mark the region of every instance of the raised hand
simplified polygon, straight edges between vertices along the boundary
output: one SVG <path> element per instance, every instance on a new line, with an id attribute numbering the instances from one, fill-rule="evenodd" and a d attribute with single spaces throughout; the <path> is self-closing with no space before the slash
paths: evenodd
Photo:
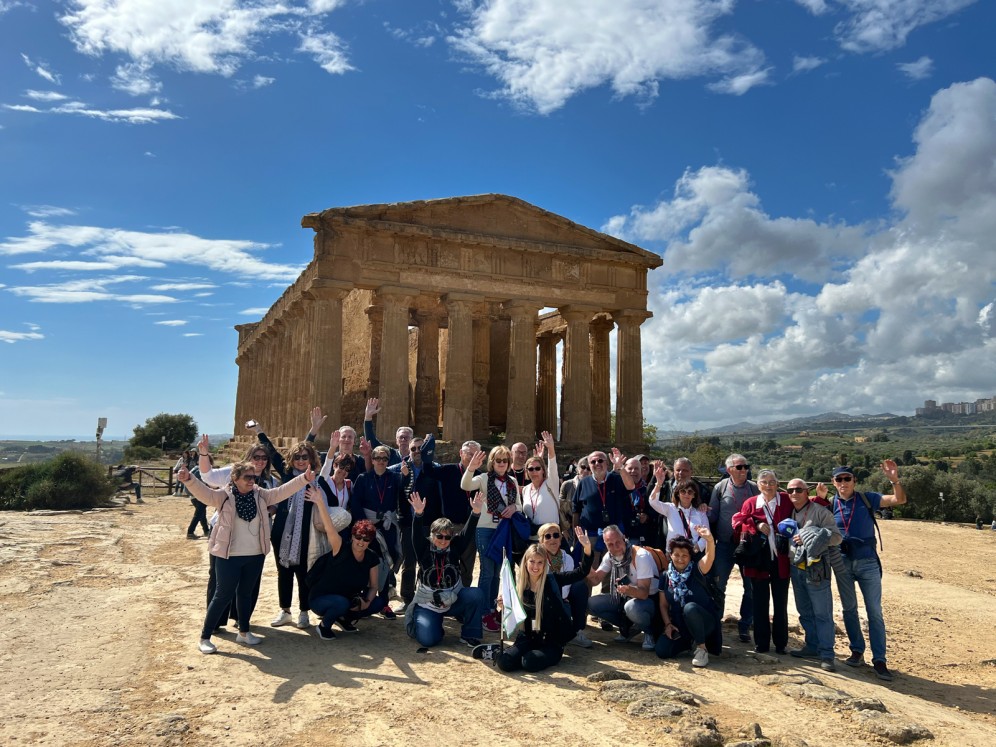
<path id="1" fill-rule="evenodd" d="M 380 405 L 380 400 L 377 398 L 370 398 L 367 402 L 364 413 L 364 420 L 371 420 L 379 413 Z"/>
<path id="2" fill-rule="evenodd" d="M 305 482 L 308 483 L 315 481 L 316 475 L 309 462 L 309 464 L 304 474 L 305 478 Z"/>
<path id="3" fill-rule="evenodd" d="M 822 482 L 818 482 L 816 486 L 816 496 L 822 500 L 825 500 L 828 494 L 828 487 Z"/>
<path id="4" fill-rule="evenodd" d="M 469 498 L 469 502 L 472 508 L 472 512 L 475 514 L 480 514 L 485 502 L 485 498 L 482 492 L 478 491 L 472 498 Z"/>
<path id="5" fill-rule="evenodd" d="M 369 441 L 362 437 L 361 436 L 359 446 L 359 452 L 365 459 L 369 457 L 372 452 L 372 447 Z"/>
<path id="6" fill-rule="evenodd" d="M 486 456 L 485 452 L 482 450 L 475 453 L 471 458 L 468 468 L 469 470 L 473 471 L 477 469 L 484 463 Z"/>
<path id="7" fill-rule="evenodd" d="M 426 500 L 422 498 L 418 492 L 412 492 L 408 502 L 409 502 L 415 515 L 420 516 L 425 512 Z"/>
<path id="8" fill-rule="evenodd" d="M 400 471 L 403 476 L 406 477 L 410 474 L 410 472 L 407 459 L 403 459 L 400 466 Z"/>
<path id="9" fill-rule="evenodd" d="M 324 502 L 321 496 L 319 489 L 311 485 L 308 485 L 305 490 L 305 500 L 312 503 Z"/>
<path id="10" fill-rule="evenodd" d="M 181 483 L 185 483 L 189 481 L 192 476 L 190 472 L 186 466 L 182 466 L 177 473 L 177 478 Z"/>
<path id="11" fill-rule="evenodd" d="M 534 448 L 534 456 L 542 458 L 545 452 L 545 444 L 541 441 L 542 442 L 537 442 Z"/>
<path id="12" fill-rule="evenodd" d="M 621 472 L 625 466 L 626 458 L 617 447 L 613 447 L 611 450 L 611 454 L 610 458 L 615 470 Z"/>
<path id="13" fill-rule="evenodd" d="M 662 460 L 657 460 L 653 462 L 653 473 L 657 484 L 661 485 L 667 480 L 667 468 Z"/>
<path id="14" fill-rule="evenodd" d="M 591 547 L 591 541 L 587 533 L 582 527 L 575 527 L 575 535 L 577 539 L 581 544 L 586 554 L 590 553 Z"/>
<path id="15" fill-rule="evenodd" d="M 332 432 L 330 439 L 330 445 L 329 452 L 334 454 L 338 451 L 338 447 L 340 439 L 340 434 L 338 430 Z"/>
<path id="16" fill-rule="evenodd" d="M 697 525 L 693 527 L 696 532 L 700 537 L 708 539 L 712 534 L 709 527 Z"/>
<path id="17" fill-rule="evenodd" d="M 548 453 L 552 455 L 554 452 L 555 444 L 553 435 L 547 431 L 543 431 L 541 434 L 542 440 L 545 446 Z"/>
<path id="18" fill-rule="evenodd" d="M 317 406 L 312 409 L 310 414 L 311 424 L 311 433 L 317 435 L 328 416 L 323 415 L 320 407 Z"/>
<path id="19" fill-rule="evenodd" d="M 891 482 L 895 482 L 899 480 L 898 467 L 895 461 L 890 459 L 887 459 L 882 462 L 881 467 L 883 472 Z"/>

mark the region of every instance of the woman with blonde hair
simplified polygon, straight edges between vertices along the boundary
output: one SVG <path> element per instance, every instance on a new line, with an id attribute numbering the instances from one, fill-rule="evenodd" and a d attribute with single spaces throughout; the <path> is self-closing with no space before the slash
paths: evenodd
<path id="1" fill-rule="evenodd" d="M 542 441 L 537 444 L 536 455 L 529 457 L 525 463 L 527 483 L 521 488 L 523 512 L 531 523 L 531 538 L 536 539 L 537 530 L 540 525 L 551 522 L 560 523 L 560 506 L 559 497 L 560 487 L 553 436 L 545 430 L 542 434 Z"/>
<path id="2" fill-rule="evenodd" d="M 480 561 L 478 584 L 485 601 L 495 600 L 498 590 L 498 566 L 486 553 L 500 521 L 511 517 L 520 510 L 521 502 L 519 487 L 510 470 L 511 452 L 507 447 L 500 445 L 493 448 L 487 456 L 487 472 L 480 474 L 474 473 L 484 462 L 486 454 L 482 451 L 475 453 L 461 478 L 460 488 L 470 493 L 481 491 L 486 500 L 475 534 L 475 539 Z M 499 628 L 499 618 L 493 606 L 483 619 L 483 625 L 488 631 L 497 632 Z"/>
<path id="3" fill-rule="evenodd" d="M 562 531 L 560 524 L 551 522 L 542 525 L 538 531 L 538 546 L 546 552 L 551 572 L 560 573 L 573 571 L 576 566 L 575 558 L 570 554 L 562 541 L 566 536 Z M 583 579 L 561 589 L 563 598 L 571 616 L 576 634 L 570 643 L 589 649 L 593 643 L 584 633 L 587 622 L 587 608 L 591 590 Z"/>
<path id="4" fill-rule="evenodd" d="M 585 552 L 581 566 L 572 571 L 555 573 L 551 571 L 547 553 L 538 545 L 531 545 L 525 552 L 517 573 L 517 591 L 526 615 L 523 627 L 512 646 L 502 651 L 498 644 L 482 645 L 474 649 L 474 658 L 492 661 L 503 671 L 510 672 L 522 669 L 529 672 L 537 672 L 557 664 L 562 658 L 566 644 L 575 636 L 575 627 L 564 605 L 560 590 L 584 579 L 591 570 L 592 558 L 591 540 L 580 527 L 574 531 Z M 497 604 L 500 611 L 503 602 L 498 598 Z"/>

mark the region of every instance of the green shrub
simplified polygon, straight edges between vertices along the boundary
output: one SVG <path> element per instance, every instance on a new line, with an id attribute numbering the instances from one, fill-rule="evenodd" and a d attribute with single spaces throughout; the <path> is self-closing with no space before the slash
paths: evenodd
<path id="1" fill-rule="evenodd" d="M 155 447 L 130 445 L 124 448 L 124 460 L 132 464 L 136 463 L 145 462 L 162 458 L 163 454 L 160 448 Z"/>
<path id="2" fill-rule="evenodd" d="M 66 452 L 47 462 L 18 467 L 0 472 L 0 510 L 19 510 L 48 509 L 52 510 L 89 509 L 110 498 L 115 491 L 115 486 L 106 476 L 102 467 L 96 463 L 77 454 Z"/>

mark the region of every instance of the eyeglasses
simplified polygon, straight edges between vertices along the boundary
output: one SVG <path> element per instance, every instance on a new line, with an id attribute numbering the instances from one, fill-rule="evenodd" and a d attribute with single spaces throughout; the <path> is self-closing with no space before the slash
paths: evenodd
<path id="1" fill-rule="evenodd" d="M 751 467 L 750 466 L 749 464 L 741 464 L 737 465 L 732 465 L 731 469 L 741 470 L 742 471 L 747 470 Z"/>
<path id="2" fill-rule="evenodd" d="M 370 460 L 375 461 L 388 461 L 388 457 L 384 456 L 375 456 Z"/>
<path id="3" fill-rule="evenodd" d="M 606 460 L 601 458 L 596 458 L 594 459 L 589 459 L 589 464 L 600 464 L 605 463 Z"/>
<path id="4" fill-rule="evenodd" d="M 265 462 L 269 458 L 264 454 L 255 454 L 251 457 L 251 461 L 261 461 Z"/>
<path id="5" fill-rule="evenodd" d="M 525 469 L 530 472 L 540 472 L 544 469 L 540 466 L 533 465 L 535 466 L 530 466 Z"/>
<path id="6" fill-rule="evenodd" d="M 543 539 L 547 540 L 554 539 L 560 539 L 562 535 L 558 532 L 550 532 L 543 535 Z"/>
<path id="7" fill-rule="evenodd" d="M 293 461 L 308 461 L 311 459 L 307 453 L 303 453 L 301 454 L 296 454 L 292 457 Z"/>
<path id="8" fill-rule="evenodd" d="M 497 458 L 493 460 L 494 465 L 495 464 L 505 464 L 509 462 L 509 460 L 504 458 Z"/>
<path id="9" fill-rule="evenodd" d="M 244 473 L 237 479 L 242 481 L 251 482 L 255 481 L 256 475 L 252 473 Z"/>
<path id="10" fill-rule="evenodd" d="M 365 543 L 368 543 L 372 540 L 369 538 L 362 537 L 355 535 L 353 535 L 353 539 L 357 541 Z"/>
<path id="11" fill-rule="evenodd" d="M 585 465 L 583 466 L 579 466 L 579 471 L 590 471 L 590 467 Z"/>
<path id="12" fill-rule="evenodd" d="M 422 446 L 418 445 L 414 445 L 410 447 L 410 452 L 420 452 Z"/>
<path id="13" fill-rule="evenodd" d="M 689 493 L 694 495 L 696 491 L 695 488 L 682 488 L 678 490 L 679 494 L 681 494 L 685 493 Z"/>
<path id="14" fill-rule="evenodd" d="M 835 477 L 832 479 L 836 482 L 852 482 L 852 476 L 848 474 L 843 474 Z"/>
<path id="15" fill-rule="evenodd" d="M 809 489 L 805 487 L 790 487 L 792 488 L 787 488 L 787 492 L 791 494 L 796 493 L 808 493 Z"/>
<path id="16" fill-rule="evenodd" d="M 434 535 L 435 539 L 442 541 L 449 541 L 452 539 L 452 535 L 446 534 L 442 534 L 436 533 Z"/>
<path id="17" fill-rule="evenodd" d="M 768 486 L 777 486 L 777 481 L 773 480 L 760 480 L 757 484 Z"/>

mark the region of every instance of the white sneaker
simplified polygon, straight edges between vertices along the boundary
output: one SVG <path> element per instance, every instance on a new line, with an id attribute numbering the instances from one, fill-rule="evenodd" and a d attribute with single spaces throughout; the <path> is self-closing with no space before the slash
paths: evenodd
<path id="1" fill-rule="evenodd" d="M 585 635 L 583 631 L 579 631 L 575 637 L 569 642 L 573 644 L 583 648 L 592 648 L 593 642 Z"/>
<path id="2" fill-rule="evenodd" d="M 298 617 L 297 621 L 296 626 L 301 629 L 309 629 L 311 625 L 308 612 L 306 611 L 301 611 Z"/>
<path id="3" fill-rule="evenodd" d="M 251 631 L 247 631 L 245 634 L 239 633 L 236 637 L 236 642 L 239 643 L 251 646 L 259 645 L 262 641 L 262 639 L 254 635 Z"/>
<path id="4" fill-rule="evenodd" d="M 198 646 L 199 650 L 202 654 L 212 654 L 216 652 L 217 648 L 215 644 L 209 639 L 201 639 Z"/>
<path id="5" fill-rule="evenodd" d="M 276 627 L 287 625 L 293 622 L 293 619 L 290 613 L 282 610 L 270 623 L 271 626 Z"/>
<path id="6" fill-rule="evenodd" d="M 641 646 L 643 650 L 650 651 L 655 650 L 655 642 L 652 634 L 648 633 L 644 633 L 643 642 Z"/>
<path id="7" fill-rule="evenodd" d="M 709 662 L 709 658 L 707 650 L 703 648 L 696 648 L 695 652 L 692 659 L 692 665 L 695 667 L 706 667 Z"/>

